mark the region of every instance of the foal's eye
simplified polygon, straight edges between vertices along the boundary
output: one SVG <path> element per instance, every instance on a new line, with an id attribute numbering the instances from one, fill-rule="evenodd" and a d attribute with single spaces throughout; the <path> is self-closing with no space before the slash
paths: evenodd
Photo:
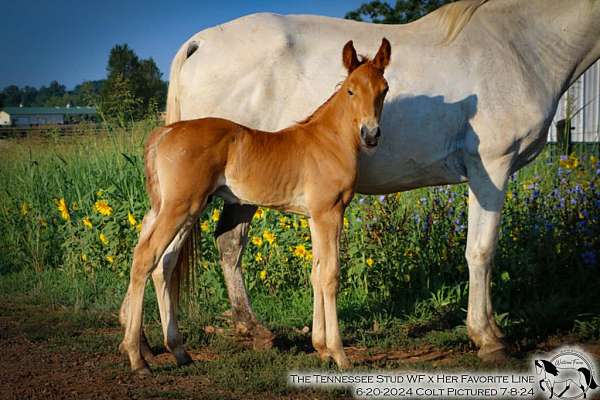
<path id="1" fill-rule="evenodd" d="M 352 90 L 348 89 L 348 93 L 350 96 L 354 95 L 354 92 Z"/>

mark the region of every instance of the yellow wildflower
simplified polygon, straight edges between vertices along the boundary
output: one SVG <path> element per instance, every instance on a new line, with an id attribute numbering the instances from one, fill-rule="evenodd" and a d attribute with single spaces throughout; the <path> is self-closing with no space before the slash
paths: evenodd
<path id="1" fill-rule="evenodd" d="M 211 217 L 214 222 L 215 222 L 219 221 L 220 215 L 220 211 L 218 210 L 213 210 L 212 217 Z"/>
<path id="2" fill-rule="evenodd" d="M 141 232 L 142 228 L 142 224 L 141 222 L 137 224 L 136 227 L 137 232 Z"/>
<path id="3" fill-rule="evenodd" d="M 99 239 L 103 245 L 107 245 L 109 242 L 108 238 L 102 233 L 99 234 Z"/>
<path id="4" fill-rule="evenodd" d="M 306 218 L 302 218 L 301 217 L 300 222 L 302 228 L 307 228 L 308 226 L 308 220 Z"/>
<path id="5" fill-rule="evenodd" d="M 203 232 L 207 232 L 209 229 L 209 222 L 206 220 L 200 224 L 201 229 Z"/>
<path id="6" fill-rule="evenodd" d="M 100 214 L 104 216 L 110 216 L 112 213 L 113 209 L 109 205 L 107 201 L 105 200 L 99 200 L 95 202 L 94 207 L 96 211 Z"/>
<path id="7" fill-rule="evenodd" d="M 288 223 L 288 218 L 284 216 L 283 216 L 279 218 L 279 223 L 282 228 L 289 228 Z"/>
<path id="8" fill-rule="evenodd" d="M 260 271 L 259 275 L 260 279 L 264 281 L 266 279 L 267 275 L 267 271 L 263 269 L 263 270 Z"/>
<path id="9" fill-rule="evenodd" d="M 506 194 L 507 201 L 508 200 L 512 200 L 513 198 L 513 193 L 512 191 L 508 191 Z"/>
<path id="10" fill-rule="evenodd" d="M 344 228 L 347 228 L 349 226 L 349 222 L 347 218 L 345 216 L 343 219 L 343 224 Z"/>
<path id="11" fill-rule="evenodd" d="M 263 235 L 264 240 L 265 240 L 271 245 L 275 242 L 276 238 L 276 237 L 272 232 L 268 231 L 264 231 L 262 237 Z"/>
<path id="12" fill-rule="evenodd" d="M 369 257 L 369 258 L 366 259 L 366 264 L 370 267 L 374 264 L 374 260 L 373 259 Z"/>
<path id="13" fill-rule="evenodd" d="M 265 213 L 263 209 L 259 207 L 255 213 L 253 218 L 258 219 L 262 219 L 264 217 Z"/>
<path id="14" fill-rule="evenodd" d="M 312 261 L 313 259 L 313 255 L 312 251 L 308 250 L 306 253 L 305 258 L 308 261 Z"/>
<path id="15" fill-rule="evenodd" d="M 82 222 L 85 227 L 89 229 L 91 229 L 93 226 L 90 219 L 87 216 L 83 218 Z"/>
<path id="16" fill-rule="evenodd" d="M 130 212 L 128 212 L 128 221 L 130 225 L 131 226 L 135 226 L 137 223 L 135 216 Z"/>
<path id="17" fill-rule="evenodd" d="M 69 212 L 68 207 L 64 198 L 60 198 L 62 199 L 56 199 L 55 202 L 59 211 L 63 220 L 70 220 L 70 216 Z"/>
<path id="18" fill-rule="evenodd" d="M 294 253 L 293 251 L 294 256 L 298 257 L 299 258 L 304 258 L 306 255 L 306 249 L 304 245 L 300 244 L 301 245 L 297 245 L 294 249 Z"/>
<path id="19" fill-rule="evenodd" d="M 23 202 L 20 207 L 20 212 L 22 216 L 26 216 L 29 212 L 31 208 L 30 209 L 30 205 L 26 202 Z"/>
<path id="20" fill-rule="evenodd" d="M 88 258 L 86 254 L 82 254 L 81 257 L 80 257 L 83 262 L 85 262 L 89 259 Z"/>
<path id="21" fill-rule="evenodd" d="M 575 154 L 572 154 L 567 157 L 562 158 L 559 162 L 560 167 L 567 169 L 574 169 L 578 167 L 580 163 L 579 159 L 577 158 Z"/>
<path id="22" fill-rule="evenodd" d="M 257 236 L 253 236 L 252 239 L 252 243 L 258 247 L 260 247 L 263 243 L 261 237 Z"/>
<path id="23" fill-rule="evenodd" d="M 114 264 L 114 256 L 110 255 L 106 256 L 105 258 L 108 262 L 112 264 L 113 262 Z"/>
<path id="24" fill-rule="evenodd" d="M 255 260 L 258 262 L 262 262 L 263 261 L 263 257 L 261 253 L 262 252 L 258 252 L 255 256 Z"/>

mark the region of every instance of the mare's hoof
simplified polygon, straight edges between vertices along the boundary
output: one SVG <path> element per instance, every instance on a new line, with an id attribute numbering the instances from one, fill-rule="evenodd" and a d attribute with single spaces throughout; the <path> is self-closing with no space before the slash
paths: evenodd
<path id="1" fill-rule="evenodd" d="M 257 325 L 251 330 L 251 335 L 253 339 L 253 349 L 258 351 L 271 349 L 273 346 L 273 341 L 275 337 L 273 333 L 262 325 Z"/>
<path id="2" fill-rule="evenodd" d="M 175 356 L 176 357 L 177 365 L 178 366 L 180 367 L 185 366 L 192 364 L 194 362 L 190 355 L 187 352 L 183 351 L 183 352 Z"/>

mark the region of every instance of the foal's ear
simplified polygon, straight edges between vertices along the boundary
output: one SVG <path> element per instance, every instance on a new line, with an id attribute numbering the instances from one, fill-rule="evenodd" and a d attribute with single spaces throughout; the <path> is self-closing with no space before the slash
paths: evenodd
<path id="1" fill-rule="evenodd" d="M 349 40 L 345 45 L 343 49 L 343 63 L 349 74 L 361 64 L 357 56 L 356 50 L 353 45 L 353 40 Z"/>
<path id="2" fill-rule="evenodd" d="M 381 45 L 375 57 L 371 63 L 377 68 L 383 70 L 387 67 L 390 61 L 391 55 L 391 46 L 389 41 L 383 37 Z"/>

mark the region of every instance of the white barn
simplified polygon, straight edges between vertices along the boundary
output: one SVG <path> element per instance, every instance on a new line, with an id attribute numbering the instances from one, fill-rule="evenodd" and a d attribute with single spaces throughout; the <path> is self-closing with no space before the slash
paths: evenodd
<path id="1" fill-rule="evenodd" d="M 600 142 L 600 61 L 590 67 L 578 81 L 572 85 L 560 101 L 553 125 L 550 130 L 549 141 L 556 142 L 556 128 L 554 124 L 561 119 L 572 117 L 572 130 L 571 137 L 573 142 Z"/>

